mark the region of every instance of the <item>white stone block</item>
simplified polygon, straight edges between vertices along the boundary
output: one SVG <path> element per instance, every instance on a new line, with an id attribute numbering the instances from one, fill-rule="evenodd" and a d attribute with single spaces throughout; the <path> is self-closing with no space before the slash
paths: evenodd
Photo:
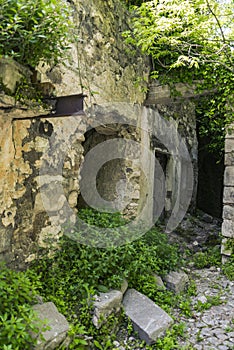
<path id="1" fill-rule="evenodd" d="M 132 320 L 134 329 L 138 332 L 139 336 L 142 340 L 145 340 L 147 344 L 151 344 L 155 342 L 158 337 L 162 336 L 164 332 L 168 329 L 173 322 L 172 318 L 163 310 L 150 299 L 144 295 L 133 289 L 131 289 L 126 292 L 123 300 L 123 304 L 126 315 Z"/>

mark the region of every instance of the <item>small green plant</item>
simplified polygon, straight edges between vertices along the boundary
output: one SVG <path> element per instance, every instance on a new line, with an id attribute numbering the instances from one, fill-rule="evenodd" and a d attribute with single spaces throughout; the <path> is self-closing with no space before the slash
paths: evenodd
<path id="1" fill-rule="evenodd" d="M 225 275 L 226 275 L 229 280 L 233 281 L 234 279 L 234 256 L 233 256 L 231 257 L 230 257 L 229 261 L 226 262 L 226 263 L 222 265 L 222 270 Z"/>
<path id="2" fill-rule="evenodd" d="M 185 338 L 185 328 L 186 328 L 185 324 L 181 322 L 181 323 L 173 325 L 166 333 L 164 337 L 158 339 L 153 347 L 153 349 L 162 350 L 170 350 L 177 349 L 179 344 L 178 343 L 178 338 Z M 150 347 L 145 348 L 148 349 L 150 349 Z"/>
<path id="3" fill-rule="evenodd" d="M 182 300 L 179 304 L 179 307 L 182 312 L 185 316 L 190 317 L 192 316 L 192 311 L 191 300 L 187 299 L 184 299 L 186 300 Z"/>
<path id="4" fill-rule="evenodd" d="M 224 301 L 220 299 L 221 295 L 216 295 L 218 296 L 207 296 L 207 301 L 203 303 L 199 300 L 198 300 L 196 305 L 194 307 L 195 310 L 199 312 L 210 309 L 212 306 L 216 306 L 221 304 L 225 302 Z"/>
<path id="5" fill-rule="evenodd" d="M 11 57 L 20 63 L 29 67 L 36 67 L 40 61 L 57 63 L 59 59 L 68 48 L 71 38 L 71 26 L 69 6 L 63 0 L 0 0 L 1 33 L 0 40 L 0 56 Z"/>
<path id="6" fill-rule="evenodd" d="M 84 337 L 86 333 L 85 328 L 86 327 L 82 326 L 79 322 L 77 323 L 72 325 L 69 330 L 68 335 L 70 339 L 69 349 L 71 350 L 75 349 L 74 350 L 80 349 L 78 350 L 85 350 L 87 347 L 88 343 Z M 66 347 L 61 349 L 61 350 L 65 350 L 67 349 L 67 345 Z"/>
<path id="7" fill-rule="evenodd" d="M 203 339 L 203 337 L 201 335 L 201 330 L 199 330 L 196 335 L 196 338 L 197 342 L 201 342 Z"/>
<path id="8" fill-rule="evenodd" d="M 24 273 L 16 272 L 7 268 L 3 265 L 0 265 L 0 348 L 7 350 L 13 349 L 16 350 L 24 350 L 31 349 L 36 342 L 36 338 L 31 335 L 39 336 L 39 329 L 44 330 L 45 328 L 39 322 L 35 313 L 32 308 L 32 304 L 35 303 L 36 290 L 28 278 Z"/>
<path id="9" fill-rule="evenodd" d="M 194 262 L 194 266 L 199 269 L 212 266 L 220 266 L 221 264 L 221 257 L 220 248 L 219 246 L 215 246 L 215 247 L 208 248 L 206 251 L 202 252 L 197 252 L 197 253 L 193 255 L 192 260 Z"/>

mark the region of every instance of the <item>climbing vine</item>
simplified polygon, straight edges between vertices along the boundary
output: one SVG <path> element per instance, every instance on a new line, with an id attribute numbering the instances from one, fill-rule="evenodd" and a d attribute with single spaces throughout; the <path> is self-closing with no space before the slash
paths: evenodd
<path id="1" fill-rule="evenodd" d="M 216 152 L 222 152 L 224 143 L 225 126 L 233 120 L 234 103 L 233 99 L 234 77 L 234 5 L 232 1 L 228 0 L 223 3 L 216 0 L 195 0 L 191 2 L 178 0 L 155 0 L 153 1 L 141 2 L 140 6 L 133 6 L 133 18 L 132 22 L 133 30 L 124 33 L 126 41 L 139 47 L 142 51 L 153 58 L 154 67 L 152 77 L 159 80 L 162 84 L 171 84 L 177 82 L 196 83 L 198 93 L 203 96 L 197 103 L 197 110 L 201 135 L 209 135 L 211 141 L 208 148 Z"/>

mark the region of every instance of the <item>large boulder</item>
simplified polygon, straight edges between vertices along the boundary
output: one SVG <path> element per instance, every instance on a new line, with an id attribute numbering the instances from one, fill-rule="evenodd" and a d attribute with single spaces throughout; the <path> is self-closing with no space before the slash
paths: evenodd
<path id="1" fill-rule="evenodd" d="M 137 291 L 133 289 L 129 289 L 125 294 L 123 301 L 124 310 L 127 316 L 132 320 L 133 324 L 134 330 L 138 332 L 140 338 L 150 345 L 156 341 L 158 337 L 162 336 L 164 332 L 168 329 L 173 322 L 172 318 L 163 310 L 158 306 L 150 299 Z"/>

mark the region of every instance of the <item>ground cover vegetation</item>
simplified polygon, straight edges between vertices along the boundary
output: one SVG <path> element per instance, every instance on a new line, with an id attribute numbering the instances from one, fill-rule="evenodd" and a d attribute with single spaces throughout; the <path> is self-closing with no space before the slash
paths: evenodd
<path id="1" fill-rule="evenodd" d="M 110 249 L 102 249 L 84 245 L 70 239 L 66 235 L 61 238 L 60 248 L 52 257 L 48 257 L 47 253 L 43 254 L 24 272 L 15 272 L 2 266 L 0 272 L 1 307 L 0 328 L 0 346 L 5 350 L 15 349 L 19 350 L 30 349 L 34 341 L 29 334 L 31 328 L 40 336 L 40 326 L 31 308 L 32 304 L 36 302 L 36 295 L 42 296 L 44 301 L 53 301 L 61 313 L 65 315 L 71 325 L 69 334 L 71 339 L 70 349 L 113 349 L 117 330 L 121 326 L 128 330 L 129 334 L 134 334 L 131 322 L 121 312 L 117 315 L 110 315 L 107 323 L 97 330 L 92 323 L 93 298 L 95 294 L 116 288 L 120 288 L 122 281 L 126 278 L 130 288 L 134 288 L 148 296 L 166 311 L 170 313 L 173 307 L 177 307 L 184 316 L 192 317 L 191 296 L 196 293 L 196 287 L 192 280 L 186 293 L 175 295 L 170 291 L 162 289 L 155 284 L 153 273 L 163 276 L 169 271 L 188 264 L 191 258 L 196 267 L 208 266 L 201 255 L 195 258 L 187 253 L 188 259 L 183 260 L 177 246 L 169 244 L 167 235 L 161 232 L 160 228 L 154 227 L 144 236 L 123 246 Z M 80 211 L 80 216 L 91 225 L 116 227 L 123 225 L 124 219 L 120 214 L 99 213 L 87 208 Z M 184 325 L 177 320 L 174 326 L 166 333 L 165 337 L 159 339 L 155 345 L 146 347 L 145 343 L 139 341 L 142 347 L 149 349 L 175 349 L 178 343 L 178 337 L 186 337 Z M 220 260 L 217 256 L 217 251 L 209 251 L 209 264 L 220 266 Z M 197 308 L 204 310 L 221 302 L 219 299 L 210 300 L 203 306 L 197 304 Z M 227 264 L 222 268 L 229 278 L 233 278 L 233 264 Z M 60 349 L 65 350 L 66 346 Z"/>

